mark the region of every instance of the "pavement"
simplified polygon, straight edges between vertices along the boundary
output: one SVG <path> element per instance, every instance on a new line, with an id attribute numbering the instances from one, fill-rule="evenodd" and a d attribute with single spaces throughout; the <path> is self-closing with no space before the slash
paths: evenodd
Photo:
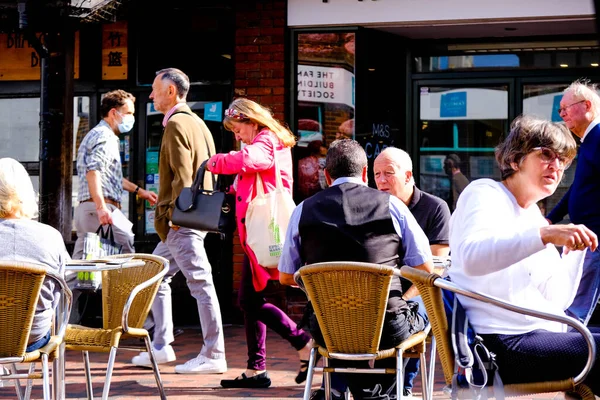
<path id="1" fill-rule="evenodd" d="M 173 400 L 193 399 L 212 400 L 238 400 L 251 398 L 261 400 L 285 399 L 289 398 L 302 399 L 304 385 L 293 382 L 299 367 L 297 352 L 274 332 L 268 330 L 267 343 L 267 368 L 273 384 L 269 389 L 225 389 L 220 386 L 220 379 L 232 379 L 244 371 L 247 359 L 244 329 L 237 324 L 224 326 L 227 360 L 229 369 L 225 374 L 211 375 L 187 375 L 175 374 L 174 366 L 196 356 L 201 347 L 202 341 L 201 333 L 198 327 L 183 327 L 184 332 L 172 343 L 178 359 L 171 363 L 160 365 L 161 375 L 168 399 Z M 152 370 L 134 366 L 129 362 L 135 352 L 120 349 L 117 354 L 117 359 L 113 374 L 109 398 L 123 400 L 159 399 L 158 391 Z M 86 399 L 85 379 L 83 361 L 80 352 L 68 351 L 66 357 L 66 399 Z M 101 398 L 108 354 L 90 353 L 92 379 L 95 398 Z M 436 368 L 433 399 L 450 398 L 442 390 L 445 385 L 440 364 L 436 362 Z M 13 387 L 2 387 L 0 391 L 0 399 L 17 398 Z M 562 393 L 531 396 L 536 399 L 565 399 Z M 421 399 L 420 375 L 415 381 L 413 400 Z M 41 379 L 34 382 L 33 398 L 43 398 L 41 391 Z M 316 372 L 313 387 L 318 388 L 321 383 L 321 375 Z"/>

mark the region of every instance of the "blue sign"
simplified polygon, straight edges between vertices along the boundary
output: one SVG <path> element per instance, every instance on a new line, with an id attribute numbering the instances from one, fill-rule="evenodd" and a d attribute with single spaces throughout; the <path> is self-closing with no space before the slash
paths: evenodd
<path id="1" fill-rule="evenodd" d="M 440 117 L 446 118 L 451 117 L 467 117 L 467 92 L 454 92 L 452 93 L 442 94 L 441 98 L 440 113 Z"/>
<path id="2" fill-rule="evenodd" d="M 561 122 L 563 121 L 559 114 L 558 110 L 559 110 L 560 106 L 560 102 L 563 96 L 564 95 L 560 94 L 554 96 L 552 110 L 551 117 L 551 121 L 554 122 Z"/>
<path id="3" fill-rule="evenodd" d="M 208 121 L 212 121 L 221 122 L 223 113 L 222 106 L 222 102 L 216 102 L 212 103 L 206 103 L 204 106 L 204 120 Z"/>

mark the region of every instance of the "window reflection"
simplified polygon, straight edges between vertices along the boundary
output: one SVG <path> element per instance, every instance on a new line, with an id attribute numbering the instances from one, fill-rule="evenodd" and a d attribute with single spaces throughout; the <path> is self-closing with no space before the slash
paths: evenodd
<path id="1" fill-rule="evenodd" d="M 568 87 L 569 83 L 562 83 L 560 84 L 532 84 L 523 86 L 523 114 L 532 114 L 544 119 L 550 120 L 554 122 L 563 122 L 558 112 L 564 89 Z M 565 194 L 573 181 L 578 159 L 576 157 L 570 168 L 565 171 L 562 179 L 553 195 L 547 198 L 542 200 L 540 205 L 549 213 Z M 580 139 L 574 136 L 579 145 Z M 568 222 L 570 220 L 564 219 Z"/>
<path id="2" fill-rule="evenodd" d="M 298 160 L 298 172 L 296 200 L 301 201 L 327 186 L 324 179 L 324 159 L 329 143 L 341 137 L 355 138 L 354 126 L 355 32 L 342 32 L 298 34 L 297 97 L 297 105 L 296 122 L 298 141 L 294 154 Z"/>
<path id="3" fill-rule="evenodd" d="M 418 137 L 419 145 L 420 173 L 419 188 L 446 200 L 451 210 L 455 207 L 457 199 L 468 182 L 480 178 L 500 179 L 500 173 L 494 158 L 494 149 L 508 128 L 508 86 L 497 87 L 465 87 L 461 88 L 441 87 L 421 87 L 419 109 L 420 117 Z"/>

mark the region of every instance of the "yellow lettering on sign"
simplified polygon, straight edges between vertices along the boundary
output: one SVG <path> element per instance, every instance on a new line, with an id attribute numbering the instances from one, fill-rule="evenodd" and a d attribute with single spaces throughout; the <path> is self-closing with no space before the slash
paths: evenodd
<path id="1" fill-rule="evenodd" d="M 9 33 L 7 34 L 0 34 L 0 81 L 40 80 L 41 59 L 39 55 L 22 33 Z M 74 78 L 79 79 L 79 32 L 75 32 L 74 67 Z M 37 33 L 36 36 L 45 46 L 45 38 L 43 33 Z"/>
<path id="2" fill-rule="evenodd" d="M 126 80 L 128 75 L 127 21 L 123 21 L 110 24 L 106 24 L 102 26 L 102 80 Z"/>

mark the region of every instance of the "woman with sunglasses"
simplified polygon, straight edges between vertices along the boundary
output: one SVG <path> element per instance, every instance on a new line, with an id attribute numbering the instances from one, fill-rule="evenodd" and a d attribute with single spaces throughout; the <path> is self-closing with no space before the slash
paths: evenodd
<path id="1" fill-rule="evenodd" d="M 515 305 L 563 316 L 576 294 L 582 269 L 583 257 L 586 251 L 594 251 L 598 245 L 598 237 L 584 225 L 549 225 L 536 206 L 538 201 L 553 194 L 576 153 L 576 143 L 565 125 L 525 116 L 515 120 L 507 137 L 496 149 L 496 157 L 502 176 L 500 183 L 489 179 L 480 179 L 472 182 L 461 195 L 451 220 L 450 231 L 450 245 L 453 265 L 449 272 L 452 281 L 462 287 L 496 297 Z M 542 382 L 570 378 L 580 373 L 587 358 L 588 349 L 583 337 L 576 331 L 572 331 L 562 324 L 518 314 L 463 296 L 459 297 L 475 330 L 483 339 L 490 351 L 496 353 L 500 375 L 504 383 Z M 600 395 L 600 364 L 596 363 L 585 382 L 596 395 Z M 594 333 L 596 346 L 600 346 L 600 333 Z M 563 257 L 558 251 L 556 246 L 563 248 Z"/>
<path id="2" fill-rule="evenodd" d="M 271 328 L 285 339 L 298 351 L 301 362 L 301 367 L 296 379 L 297 384 L 306 380 L 309 353 L 312 346 L 312 340 L 309 334 L 301 329 L 282 310 L 266 301 L 264 293 L 270 281 L 279 279 L 278 268 L 266 269 L 259 264 L 252 250 L 246 246 L 245 218 L 248 205 L 256 194 L 255 184 L 257 172 L 261 176 L 267 193 L 276 188 L 275 160 L 280 171 L 284 187 L 291 193 L 293 181 L 293 173 L 291 149 L 296 143 L 294 135 L 272 116 L 271 111 L 257 103 L 246 98 L 238 98 L 233 101 L 225 112 L 224 127 L 233 132 L 236 139 L 245 145 L 242 150 L 215 155 L 208 160 L 207 169 L 215 174 L 237 174 L 233 185 L 236 195 L 236 215 L 238 231 L 241 245 L 245 253 L 240 287 L 238 295 L 239 305 L 244 314 L 248 355 L 247 370 L 237 378 L 221 380 L 221 386 L 229 388 L 265 388 L 270 386 L 271 382 L 266 370 L 266 327 Z"/>

